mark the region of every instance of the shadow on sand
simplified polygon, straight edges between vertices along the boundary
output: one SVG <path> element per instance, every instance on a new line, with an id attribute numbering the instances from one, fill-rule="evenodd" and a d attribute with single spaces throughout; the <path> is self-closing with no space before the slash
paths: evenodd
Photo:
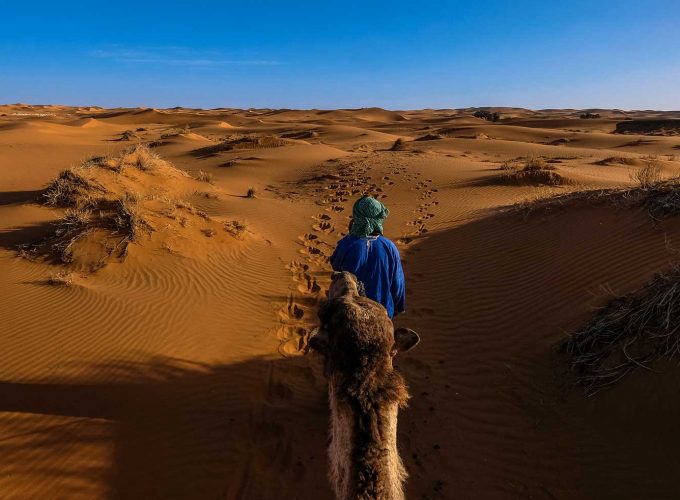
<path id="1" fill-rule="evenodd" d="M 203 499 L 222 498 L 331 498 L 326 479 L 327 406 L 324 383 L 317 362 L 310 357 L 281 360 L 258 359 L 225 366 L 202 365 L 164 358 L 147 364 L 119 363 L 98 367 L 99 376 L 113 382 L 79 383 L 0 383 L 0 412 L 74 417 L 64 424 L 33 428 L 29 432 L 3 433 L 0 444 L 4 472 L 24 481 L 49 478 L 51 492 L 57 495 L 76 489 L 82 494 L 90 489 L 96 490 L 95 481 L 106 482 L 107 498 L 199 498 Z M 64 451 L 98 444 L 112 448 L 113 465 L 78 467 L 77 456 L 64 460 Z"/>
<path id="2" fill-rule="evenodd" d="M 41 195 L 45 193 L 46 189 L 42 189 L 38 190 L 0 192 L 0 206 L 19 204 L 37 202 L 40 198 Z"/>

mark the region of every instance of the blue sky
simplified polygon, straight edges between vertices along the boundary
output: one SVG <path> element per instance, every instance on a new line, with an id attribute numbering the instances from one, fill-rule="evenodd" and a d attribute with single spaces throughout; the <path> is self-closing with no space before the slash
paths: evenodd
<path id="1" fill-rule="evenodd" d="M 0 102 L 54 103 L 79 105 L 124 106 L 264 107 L 319 108 L 379 106 L 391 109 L 454 108 L 473 106 L 572 107 L 612 107 L 628 109 L 680 109 L 680 2 L 675 0 L 563 1 L 354 1 L 234 1 L 58 2 L 0 0 Z"/>

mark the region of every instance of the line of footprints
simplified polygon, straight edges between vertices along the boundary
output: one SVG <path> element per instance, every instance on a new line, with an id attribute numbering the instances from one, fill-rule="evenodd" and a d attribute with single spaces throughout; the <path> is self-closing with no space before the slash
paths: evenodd
<path id="1" fill-rule="evenodd" d="M 395 166 L 381 178 L 381 184 L 373 183 L 370 174 L 369 158 L 351 161 L 330 160 L 331 165 L 336 167 L 336 173 L 311 181 L 309 185 L 323 210 L 313 216 L 310 231 L 298 237 L 299 252 L 303 259 L 293 261 L 287 265 L 294 283 L 286 304 L 279 312 L 280 325 L 277 331 L 277 336 L 280 342 L 279 352 L 286 357 L 306 351 L 309 335 L 317 322 L 314 313 L 320 299 L 324 297 L 328 286 L 330 266 L 328 260 L 338 239 L 347 234 L 350 216 L 345 213 L 345 204 L 365 193 L 380 199 L 388 198 L 383 190 L 395 185 L 396 180 L 409 182 L 418 181 L 412 189 L 420 191 L 418 207 L 414 210 L 415 218 L 406 224 L 414 227 L 414 231 L 396 241 L 405 246 L 415 237 L 428 232 L 426 221 L 435 216 L 431 211 L 431 207 L 440 203 L 432 198 L 438 190 L 431 187 L 432 180 L 419 181 L 420 172 L 408 172 L 404 166 Z"/>
<path id="2" fill-rule="evenodd" d="M 336 170 L 336 174 L 322 176 L 323 179 L 311 181 L 309 186 L 317 199 L 317 204 L 324 209 L 313 216 L 310 231 L 298 237 L 299 252 L 303 259 L 294 261 L 288 264 L 287 269 L 291 272 L 294 284 L 293 290 L 289 294 L 287 303 L 280 312 L 280 324 L 277 334 L 280 344 L 279 350 L 285 357 L 306 351 L 309 335 L 315 324 L 314 312 L 320 299 L 324 297 L 330 268 L 328 261 L 337 240 L 346 234 L 337 220 L 345 210 L 344 204 L 365 191 L 377 187 L 371 183 L 367 173 L 369 168 L 360 160 L 353 162 L 346 162 L 333 161 L 329 162 Z"/>

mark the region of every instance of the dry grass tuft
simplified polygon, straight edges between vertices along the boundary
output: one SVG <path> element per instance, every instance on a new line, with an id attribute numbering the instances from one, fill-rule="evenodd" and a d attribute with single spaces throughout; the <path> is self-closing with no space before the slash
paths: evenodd
<path id="1" fill-rule="evenodd" d="M 148 172 L 155 170 L 160 166 L 163 161 L 158 154 L 151 150 L 148 145 L 139 144 L 125 150 L 120 156 L 107 162 L 111 169 L 118 173 L 123 173 L 127 167 L 134 167 L 141 171 Z"/>
<path id="2" fill-rule="evenodd" d="M 255 198 L 256 191 L 255 190 L 253 187 L 250 187 L 247 192 L 246 197 L 247 198 Z"/>
<path id="3" fill-rule="evenodd" d="M 74 206 L 88 199 L 96 193 L 105 193 L 106 189 L 100 184 L 94 180 L 86 178 L 84 168 L 78 167 L 72 167 L 61 172 L 58 176 L 47 188 L 42 196 L 44 203 L 50 206 L 63 207 Z"/>
<path id="4" fill-rule="evenodd" d="M 138 135 L 135 131 L 129 130 L 125 130 L 121 135 L 121 137 L 117 140 L 122 141 L 131 141 L 136 140 L 140 137 Z"/>
<path id="5" fill-rule="evenodd" d="M 105 165 L 109 161 L 112 159 L 108 156 L 91 156 L 83 161 L 80 166 L 84 169 L 93 168 L 99 166 Z"/>
<path id="6" fill-rule="evenodd" d="M 604 307 L 586 325 L 560 344 L 560 349 L 566 353 L 570 371 L 575 375 L 577 383 L 590 395 L 605 387 L 617 382 L 630 372 L 639 368 L 648 369 L 651 363 L 661 358 L 670 358 L 680 353 L 680 267 L 674 266 L 669 271 L 657 275 L 640 291 L 613 299 Z"/>
<path id="7" fill-rule="evenodd" d="M 115 212 L 112 215 L 115 231 L 122 236 L 128 241 L 136 241 L 141 232 L 148 233 L 152 232 L 153 228 L 143 216 L 137 197 L 126 192 L 126 195 L 118 200 Z"/>
<path id="8" fill-rule="evenodd" d="M 162 161 L 159 155 L 153 151 L 151 151 L 147 145 L 137 145 L 132 152 L 137 156 L 133 166 L 142 171 L 152 171 L 156 169 L 158 165 Z"/>
<path id="9" fill-rule="evenodd" d="M 662 179 L 661 174 L 661 164 L 657 159 L 652 159 L 643 167 L 636 170 L 632 170 L 629 174 L 631 180 L 636 183 L 642 188 L 647 189 L 661 182 Z"/>
<path id="10" fill-rule="evenodd" d="M 47 281 L 47 284 L 55 286 L 71 286 L 74 281 L 74 277 L 72 273 L 66 271 L 62 271 L 51 275 Z"/>
<path id="11" fill-rule="evenodd" d="M 224 223 L 224 228 L 226 232 L 235 237 L 239 239 L 243 237 L 246 231 L 246 225 L 241 222 L 237 221 L 229 221 Z"/>
<path id="12" fill-rule="evenodd" d="M 606 166 L 609 165 L 616 164 L 631 165 L 635 165 L 637 159 L 623 156 L 610 156 L 600 160 L 593 163 Z"/>
<path id="13" fill-rule="evenodd" d="M 199 170 L 195 175 L 195 179 L 199 181 L 206 182 L 210 184 L 214 184 L 214 177 L 212 173 L 206 172 Z"/>
<path id="14" fill-rule="evenodd" d="M 75 243 L 91 231 L 89 224 L 91 212 L 87 210 L 68 209 L 62 218 L 56 222 L 54 234 L 50 237 L 26 248 L 31 254 L 35 254 L 42 249 L 47 251 L 42 253 L 49 253 L 61 263 L 69 263 L 73 261 L 73 254 L 72 250 Z"/>
<path id="15" fill-rule="evenodd" d="M 503 172 L 501 178 L 505 183 L 523 185 L 549 185 L 553 186 L 565 184 L 565 179 L 559 174 L 553 171 L 556 168 L 551 165 L 542 157 L 530 155 L 524 158 L 520 164 L 509 161 L 502 162 L 500 168 Z"/>
<path id="16" fill-rule="evenodd" d="M 194 213 L 195 209 L 193 205 L 188 201 L 184 200 L 176 200 L 175 205 L 176 208 L 183 209 L 191 213 Z"/>
<path id="17" fill-rule="evenodd" d="M 72 263 L 75 259 L 73 246 L 87 236 L 96 232 L 103 232 L 102 241 L 108 242 L 104 247 L 104 257 L 108 257 L 117 252 L 119 257 L 125 257 L 128 243 L 137 240 L 141 233 L 150 234 L 154 229 L 143 216 L 137 200 L 133 195 L 127 194 L 114 202 L 105 199 L 91 200 L 91 207 L 87 209 L 79 208 L 70 208 L 66 210 L 62 218 L 55 223 L 55 229 L 52 235 L 35 243 L 21 247 L 23 253 L 30 258 L 39 254 L 50 256 L 60 263 Z M 105 263 L 101 263 L 92 270 L 102 267 Z"/>

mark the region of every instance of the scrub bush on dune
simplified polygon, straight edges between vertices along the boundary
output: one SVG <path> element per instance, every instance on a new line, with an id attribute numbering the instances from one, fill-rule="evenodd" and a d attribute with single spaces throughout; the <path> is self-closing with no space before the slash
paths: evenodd
<path id="1" fill-rule="evenodd" d="M 554 171 L 556 169 L 546 162 L 543 158 L 535 156 L 527 156 L 519 166 L 511 162 L 505 162 L 499 167 L 503 172 L 501 178 L 505 183 L 523 185 L 560 185 L 565 184 L 565 180 L 561 175 Z"/>
<path id="2" fill-rule="evenodd" d="M 137 240 L 142 233 L 148 234 L 154 230 L 144 217 L 137 201 L 133 195 L 126 195 L 115 201 L 103 199 L 90 201 L 90 208 L 68 208 L 61 219 L 54 222 L 54 232 L 49 236 L 35 243 L 21 247 L 24 254 L 28 256 L 47 255 L 59 262 L 67 264 L 74 262 L 74 245 L 88 236 L 100 231 L 103 235 L 101 241 L 107 243 L 104 245 L 106 257 L 116 254 L 121 257 L 125 257 L 128 244 Z"/>
<path id="3" fill-rule="evenodd" d="M 491 112 L 487 110 L 478 110 L 473 113 L 473 117 L 479 118 L 490 121 L 495 122 L 499 121 L 501 115 L 497 112 Z"/>
<path id="4" fill-rule="evenodd" d="M 84 174 L 84 168 L 80 167 L 72 167 L 61 172 L 54 181 L 49 184 L 42 196 L 42 200 L 46 205 L 58 207 L 65 207 L 72 206 L 81 202 L 95 192 L 102 193 L 106 191 L 104 187 L 96 181 L 86 178 Z"/>
<path id="5" fill-rule="evenodd" d="M 662 180 L 661 175 L 661 163 L 657 160 L 651 160 L 644 167 L 630 172 L 630 177 L 632 181 L 637 183 L 642 188 L 649 188 L 657 184 Z"/>
<path id="6" fill-rule="evenodd" d="M 194 176 L 196 180 L 204 182 L 211 184 L 214 184 L 214 177 L 212 173 L 206 172 L 202 170 L 199 170 Z"/>
<path id="7" fill-rule="evenodd" d="M 395 141 L 390 149 L 392 151 L 403 151 L 405 148 L 405 143 L 403 139 L 399 138 L 395 140 Z"/>
<path id="8" fill-rule="evenodd" d="M 650 368 L 651 363 L 662 358 L 669 359 L 680 354 L 680 266 L 674 266 L 669 271 L 656 275 L 647 285 L 637 292 L 610 300 L 590 321 L 560 344 L 560 350 L 566 354 L 568 366 L 576 381 L 587 394 L 593 394 L 602 388 L 616 383 L 633 370 Z"/>

